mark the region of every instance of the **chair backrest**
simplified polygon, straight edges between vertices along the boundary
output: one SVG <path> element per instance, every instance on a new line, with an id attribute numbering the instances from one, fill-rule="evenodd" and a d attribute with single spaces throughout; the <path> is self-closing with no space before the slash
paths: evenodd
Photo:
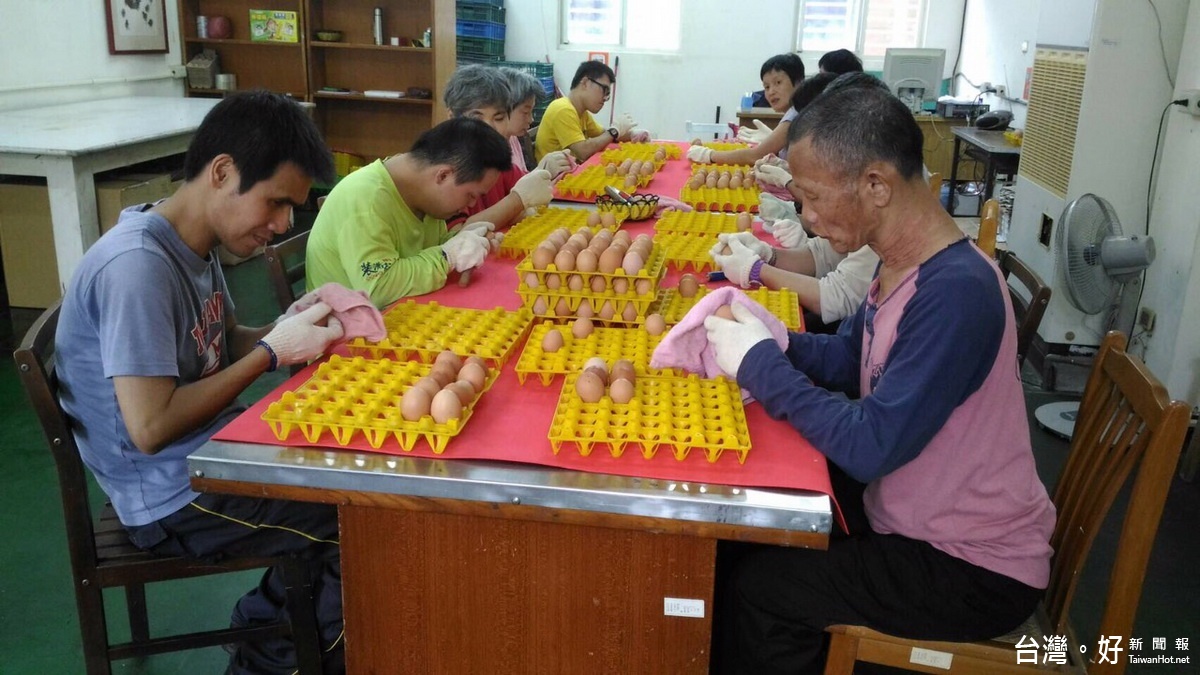
<path id="1" fill-rule="evenodd" d="M 282 312 L 286 310 L 296 299 L 296 283 L 304 281 L 306 270 L 306 246 L 310 231 L 305 231 L 277 244 L 270 245 L 265 248 L 263 254 L 273 292 Z"/>
<path id="2" fill-rule="evenodd" d="M 979 231 L 976 242 L 980 249 L 990 256 L 994 258 L 996 254 L 996 240 L 999 221 L 999 202 L 994 199 L 989 199 L 984 204 L 981 211 Z"/>
<path id="3" fill-rule="evenodd" d="M 714 139 L 709 137 L 721 138 L 722 139 L 732 137 L 733 133 L 731 128 L 728 123 L 699 123 L 688 120 L 685 124 L 685 138 L 690 139 L 699 138 L 706 141 Z"/>
<path id="4" fill-rule="evenodd" d="M 1009 292 L 1017 327 L 1017 341 L 1018 365 L 1022 365 L 1034 336 L 1036 335 L 1052 294 L 1052 290 L 1033 269 L 1028 266 L 1011 251 L 1000 251 L 998 259 L 998 264 L 1009 284 Z M 1024 293 L 1014 286 L 1014 280 L 1024 287 Z"/>
<path id="5" fill-rule="evenodd" d="M 64 513 L 68 546 L 74 570 L 95 569 L 97 560 L 94 544 L 93 516 L 89 502 L 86 472 L 73 435 L 70 422 L 58 399 L 58 380 L 55 365 L 54 339 L 61 307 L 57 302 L 40 316 L 26 334 L 14 356 L 22 384 L 37 415 L 56 465 Z"/>
<path id="6" fill-rule="evenodd" d="M 1115 554 L 1103 616 L 1099 625 L 1099 635 L 1131 635 L 1146 567 L 1190 416 L 1188 404 L 1170 400 L 1167 391 L 1139 359 L 1125 352 L 1126 337 L 1118 332 L 1107 333 L 1092 367 L 1079 410 L 1067 462 L 1053 496 L 1059 517 L 1051 542 L 1055 552 L 1049 586 L 1044 600 L 1055 634 L 1064 636 L 1070 607 L 1082 567 L 1112 502 L 1139 461 Z"/>
<path id="7" fill-rule="evenodd" d="M 943 180 L 941 172 L 932 172 L 928 179 L 928 184 L 934 197 L 940 201 L 941 197 L 941 189 Z"/>

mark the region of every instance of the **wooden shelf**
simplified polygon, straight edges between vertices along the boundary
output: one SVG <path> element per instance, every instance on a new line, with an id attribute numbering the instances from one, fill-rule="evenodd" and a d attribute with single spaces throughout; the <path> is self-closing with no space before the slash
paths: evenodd
<path id="1" fill-rule="evenodd" d="M 303 45 L 299 42 L 256 41 L 241 39 L 222 39 L 206 38 L 188 37 L 183 40 L 187 44 L 199 44 L 217 46 L 241 46 L 270 47 L 299 48 Z"/>
<path id="2" fill-rule="evenodd" d="M 434 50 L 421 47 L 381 45 L 340 42 L 311 41 L 310 46 L 315 49 L 338 49 L 361 50 L 414 53 L 421 54 L 432 55 Z"/>
<path id="3" fill-rule="evenodd" d="M 399 98 L 377 97 L 366 96 L 360 93 L 353 92 L 346 94 L 338 94 L 318 91 L 313 93 L 313 98 L 323 100 L 356 101 L 366 101 L 376 103 L 432 106 L 434 102 L 430 99 L 413 98 L 403 97 Z"/>

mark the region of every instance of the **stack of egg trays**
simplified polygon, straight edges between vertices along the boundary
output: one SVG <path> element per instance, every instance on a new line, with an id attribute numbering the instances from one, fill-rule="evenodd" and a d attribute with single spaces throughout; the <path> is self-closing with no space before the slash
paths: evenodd
<path id="1" fill-rule="evenodd" d="M 776 290 L 760 287 L 755 289 L 744 291 L 748 297 L 764 307 L 772 314 L 779 318 L 789 330 L 798 331 L 803 329 L 798 296 L 794 291 L 785 288 Z M 676 288 L 662 289 L 649 312 L 660 314 L 668 325 L 678 324 L 690 309 L 711 291 L 705 286 L 701 285 L 694 297 L 683 297 Z"/>
<path id="2" fill-rule="evenodd" d="M 554 309 L 560 299 L 564 299 L 572 312 L 570 316 L 559 316 L 564 319 L 573 317 L 580 304 L 587 301 L 592 307 L 594 321 L 612 324 L 642 324 L 648 312 L 648 308 L 657 300 L 658 287 L 666 268 L 664 252 L 661 247 L 653 246 L 650 258 L 636 275 L 627 275 L 621 267 L 613 273 L 571 271 L 564 273 L 558 272 L 556 266 L 552 263 L 542 270 L 534 270 L 530 254 L 517 264 L 516 269 L 519 281 L 517 292 L 521 296 L 524 308 L 532 314 L 534 305 L 540 297 L 546 304 L 546 313 L 541 316 L 555 316 Z M 579 291 L 568 290 L 566 277 L 573 275 L 582 277 L 583 289 Z M 613 302 L 615 313 L 611 319 L 600 319 L 599 314 L 604 302 Z M 598 276 L 606 280 L 606 290 L 598 293 L 591 290 L 591 281 Z M 628 290 L 618 295 L 612 288 L 615 279 L 628 279 Z M 621 315 L 628 304 L 636 306 L 637 318 L 631 321 Z M 559 275 L 561 284 L 556 290 L 549 289 L 546 282 L 548 275 Z M 649 286 L 645 293 L 638 294 L 635 283 L 640 280 L 649 280 Z M 529 274 L 536 276 L 537 286 L 531 286 L 526 280 Z"/>
<path id="3" fill-rule="evenodd" d="M 630 143 L 620 143 L 618 147 L 604 150 L 601 154 L 600 162 L 602 166 L 612 163 L 618 164 L 627 159 L 642 161 L 649 161 L 654 164 L 656 172 L 662 169 L 667 161 L 680 158 L 680 152 L 678 146 L 648 143 Z M 665 159 L 661 160 L 654 159 L 655 152 L 661 148 L 665 151 Z M 671 149 L 675 150 L 672 156 Z"/>
<path id="4" fill-rule="evenodd" d="M 716 267 L 710 254 L 711 248 L 719 242 L 716 234 L 661 232 L 654 236 L 655 245 L 662 248 L 668 265 L 680 270 L 686 270 L 690 267 L 695 273 L 703 273 Z"/>
<path id="5" fill-rule="evenodd" d="M 711 188 L 704 186 L 697 188 L 690 188 L 686 182 L 681 189 L 680 200 L 701 211 L 718 212 L 757 212 L 761 190 L 752 181 L 750 187 L 732 188 Z M 723 171 L 731 171 L 736 168 L 748 173 L 753 167 L 734 165 L 697 165 L 692 166 L 692 175 L 699 169 Z"/>
<path id="6" fill-rule="evenodd" d="M 548 207 L 534 215 L 525 218 L 512 227 L 505 235 L 501 242 L 499 254 L 510 257 L 521 257 L 532 251 L 552 232 L 563 226 L 574 233 L 581 228 L 588 228 L 594 234 L 600 227 L 587 227 L 587 217 L 592 211 L 583 209 L 571 208 Z M 628 216 L 628 210 L 613 212 L 617 225 L 615 229 L 619 229 Z"/>
<path id="7" fill-rule="evenodd" d="M 664 213 L 657 221 L 654 226 L 655 233 L 685 233 L 706 234 L 715 236 L 721 233 L 735 233 L 739 231 L 737 225 L 737 215 L 717 212 L 685 211 L 672 210 Z"/>
<path id="8" fill-rule="evenodd" d="M 625 176 L 619 175 L 607 175 L 603 164 L 584 168 L 577 173 L 570 173 L 561 178 L 555 186 L 557 192 L 567 198 L 574 199 L 594 200 L 597 195 L 605 193 L 604 187 L 608 185 L 628 193 L 636 193 L 636 188 L 625 186 Z M 646 187 L 653 177 L 652 175 L 638 175 L 638 187 Z"/>
<path id="9" fill-rule="evenodd" d="M 346 346 L 351 354 L 372 359 L 389 358 L 404 360 L 414 357 L 426 363 L 432 362 L 441 351 L 450 350 L 461 356 L 477 355 L 485 360 L 495 369 L 501 368 L 531 325 L 533 317 L 531 312 L 524 308 L 512 311 L 500 307 L 490 310 L 444 307 L 435 302 L 424 303 L 408 300 L 394 306 L 384 314 L 384 322 L 388 335 L 384 340 L 373 344 L 360 337 L 349 341 Z"/>
<path id="10" fill-rule="evenodd" d="M 703 379 L 694 374 L 683 377 L 638 377 L 635 383 L 635 395 L 628 404 L 616 404 L 607 393 L 596 403 L 584 403 L 576 391 L 575 382 L 580 373 L 571 373 L 566 376 L 548 435 L 554 453 L 558 454 L 565 445 L 574 445 L 581 456 L 588 457 L 598 444 L 606 445 L 613 457 L 620 458 L 629 444 L 638 445 L 644 459 L 652 459 L 661 446 L 667 446 L 676 460 L 684 461 L 693 448 L 700 448 L 709 462 L 716 462 L 726 450 L 735 453 L 740 464 L 744 463 L 751 447 L 749 432 L 739 387 L 736 382 L 725 378 Z"/>
<path id="11" fill-rule="evenodd" d="M 625 359 L 633 363 L 637 377 L 675 375 L 681 372 L 674 369 L 652 369 L 649 364 L 652 354 L 665 335 L 651 335 L 642 327 L 596 327 L 586 338 L 575 338 L 572 332 L 572 324 L 545 321 L 534 326 L 516 365 L 516 371 L 520 383 L 524 384 L 527 377 L 536 376 L 544 386 L 548 386 L 560 375 L 581 371 L 588 360 L 594 357 L 603 357 L 610 369 L 615 360 Z M 553 353 L 543 350 L 543 339 L 550 330 L 558 330 L 563 337 L 563 346 Z"/>
<path id="12" fill-rule="evenodd" d="M 483 390 L 464 406 L 462 416 L 438 425 L 429 414 L 414 422 L 402 418 L 399 402 L 406 390 L 432 370 L 432 366 L 426 363 L 334 355 L 317 369 L 311 378 L 293 390 L 285 391 L 279 399 L 269 404 L 261 417 L 280 441 L 287 441 L 293 432 L 299 431 L 308 443 L 318 443 L 327 431 L 341 447 L 349 445 L 356 433 L 361 433 L 373 449 L 380 449 L 389 436 L 393 436 L 403 451 L 410 452 L 419 439 L 424 439 L 435 454 L 442 454 L 449 440 L 459 434 L 470 418 L 483 392 L 491 388 L 500 372 L 498 368 L 490 368 Z"/>

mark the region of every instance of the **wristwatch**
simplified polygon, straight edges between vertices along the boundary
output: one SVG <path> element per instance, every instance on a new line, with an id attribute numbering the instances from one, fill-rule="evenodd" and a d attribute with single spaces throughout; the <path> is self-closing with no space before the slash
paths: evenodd
<path id="1" fill-rule="evenodd" d="M 615 127 L 611 127 L 606 130 L 611 136 L 613 141 L 616 142 L 620 136 L 618 129 Z"/>

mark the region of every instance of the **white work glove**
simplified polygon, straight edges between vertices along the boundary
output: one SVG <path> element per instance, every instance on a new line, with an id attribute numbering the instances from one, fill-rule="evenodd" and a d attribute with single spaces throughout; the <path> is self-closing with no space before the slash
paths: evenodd
<path id="1" fill-rule="evenodd" d="M 718 235 L 718 242 L 710 251 L 711 256 L 717 256 L 723 248 L 730 245 L 730 241 L 738 241 L 755 253 L 757 257 L 765 262 L 769 262 L 772 258 L 773 250 L 771 246 L 755 237 L 751 232 L 740 232 L 736 233 L 722 233 Z"/>
<path id="2" fill-rule="evenodd" d="M 475 231 L 463 230 L 441 245 L 442 249 L 451 268 L 458 272 L 462 272 L 480 266 L 483 262 L 489 250 L 489 240 L 483 235 Z"/>
<path id="3" fill-rule="evenodd" d="M 273 367 L 288 366 L 309 361 L 325 352 L 330 344 L 342 338 L 344 334 L 342 325 L 336 317 L 331 316 L 332 308 L 324 302 L 319 302 L 310 307 L 277 323 L 269 333 L 260 340 L 273 355 Z M 328 319 L 325 326 L 317 325 L 322 319 Z"/>
<path id="4" fill-rule="evenodd" d="M 275 323 L 279 323 L 285 319 L 296 315 L 319 302 L 318 292 L 315 290 L 306 293 L 296 300 L 276 319 Z"/>
<path id="5" fill-rule="evenodd" d="M 553 197 L 553 190 L 550 171 L 539 168 L 521 177 L 511 188 L 511 192 L 516 193 L 523 203 L 524 208 L 543 206 L 549 203 Z"/>
<path id="6" fill-rule="evenodd" d="M 649 131 L 635 128 L 630 131 L 630 140 L 633 142 L 637 142 L 642 143 L 650 141 L 651 135 Z"/>
<path id="7" fill-rule="evenodd" d="M 713 350 L 719 367 L 727 374 L 736 379 L 741 363 L 749 350 L 764 340 L 774 340 L 765 324 L 752 313 L 750 309 L 740 302 L 734 302 L 730 307 L 735 320 L 724 319 L 713 314 L 705 318 L 704 323 L 709 343 Z"/>
<path id="8" fill-rule="evenodd" d="M 615 124 L 618 131 L 619 138 L 628 139 L 631 131 L 637 124 L 631 116 L 627 113 L 624 113 L 616 119 Z"/>
<path id="9" fill-rule="evenodd" d="M 760 262 L 760 257 L 752 250 L 740 241 L 736 240 L 728 240 L 728 246 L 731 252 L 723 256 L 715 250 L 723 245 L 719 244 L 710 253 L 718 268 L 725 274 L 726 278 L 743 288 L 750 288 L 750 272 L 755 262 Z"/>
<path id="10" fill-rule="evenodd" d="M 694 163 L 707 164 L 712 162 L 713 149 L 699 145 L 689 147 L 687 154 L 687 158 Z"/>
<path id="11" fill-rule="evenodd" d="M 485 236 L 494 231 L 495 227 L 493 223 L 485 221 L 477 221 L 471 223 L 465 224 L 459 227 L 457 232 L 472 232 L 481 236 Z"/>
<path id="12" fill-rule="evenodd" d="M 783 247 L 789 249 L 796 249 L 803 245 L 809 237 L 807 233 L 800 222 L 796 220 L 785 219 L 776 221 L 767 231 L 772 234 Z M 763 229 L 767 229 L 765 225 Z"/>
<path id="13" fill-rule="evenodd" d="M 740 127 L 737 135 L 737 139 L 744 142 L 756 144 L 763 142 L 766 138 L 770 136 L 773 130 L 760 120 L 756 118 L 753 123 L 757 129 L 752 129 L 744 125 Z"/>
<path id="14" fill-rule="evenodd" d="M 788 169 L 788 165 L 786 161 L 775 154 L 769 153 L 755 161 L 753 168 L 757 169 L 762 166 L 766 165 L 775 166 L 785 169 Z"/>
<path id="15" fill-rule="evenodd" d="M 786 169 L 776 166 L 768 164 L 763 164 L 762 166 L 756 167 L 753 171 L 756 181 L 761 184 L 771 185 L 781 188 L 786 188 L 787 184 L 793 180 L 792 175 Z"/>
<path id="16" fill-rule="evenodd" d="M 793 203 L 782 200 L 768 193 L 764 192 L 760 194 L 759 203 L 759 216 L 764 222 L 768 224 L 774 221 L 783 219 L 798 220 L 799 216 Z"/>
<path id="17" fill-rule="evenodd" d="M 550 175 L 552 180 L 573 169 L 573 162 L 571 161 L 569 151 L 564 150 L 547 153 L 538 164 L 536 170 L 546 170 Z"/>

